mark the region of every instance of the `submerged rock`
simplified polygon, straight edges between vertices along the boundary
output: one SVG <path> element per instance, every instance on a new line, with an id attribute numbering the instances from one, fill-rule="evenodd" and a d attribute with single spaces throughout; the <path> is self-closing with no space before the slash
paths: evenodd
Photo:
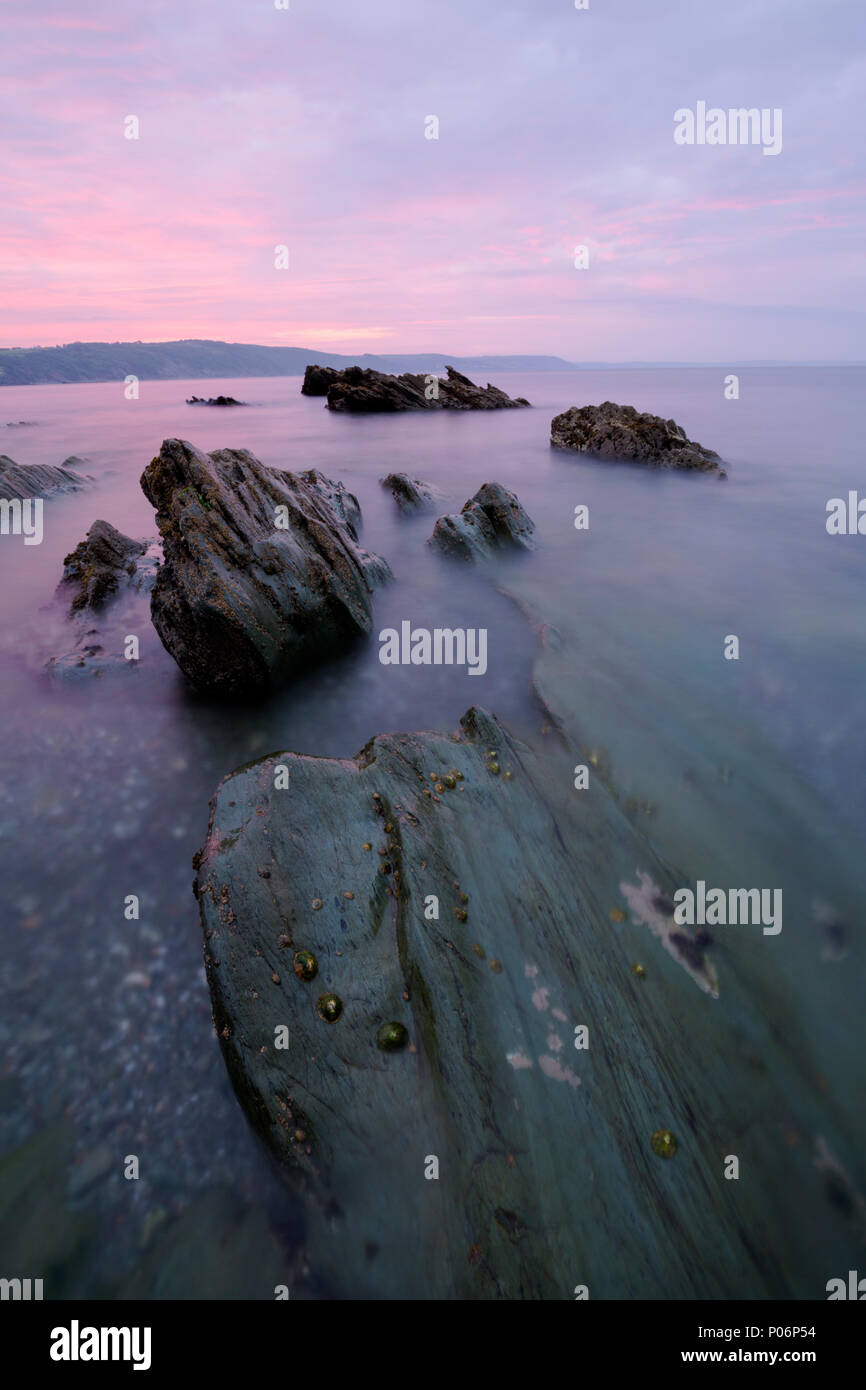
<path id="1" fill-rule="evenodd" d="M 0 455 L 0 499 L 32 499 L 84 489 L 94 480 L 88 476 L 81 475 L 65 466 L 57 467 L 46 465 L 20 465 L 6 455 Z"/>
<path id="2" fill-rule="evenodd" d="M 341 371 L 330 367 L 313 364 L 306 367 L 301 391 L 304 395 L 321 397 L 327 395 L 329 387 L 341 378 Z"/>
<path id="3" fill-rule="evenodd" d="M 449 515 L 438 518 L 428 542 L 446 554 L 469 561 L 491 557 L 497 550 L 514 547 L 531 548 L 533 544 L 534 523 L 522 506 L 515 494 L 495 482 L 484 484 L 474 496 L 467 501 L 459 514 Z"/>
<path id="4" fill-rule="evenodd" d="M 86 608 L 99 609 L 118 592 L 121 582 L 139 588 L 152 587 L 155 582 L 157 569 L 156 557 L 151 554 L 148 565 L 143 563 L 153 543 L 146 540 L 135 540 L 124 535 L 105 520 L 96 520 L 90 528 L 85 539 L 65 559 L 61 590 L 71 597 L 71 610 L 74 614 Z"/>
<path id="5" fill-rule="evenodd" d="M 67 1199 L 67 1174 L 74 1170 L 75 1128 L 71 1121 L 63 1118 L 38 1131 L 25 1142 L 4 1153 L 0 1161 L 0 1242 L 8 1277 L 43 1280 L 42 1293 L 23 1294 L 25 1298 L 57 1298 L 65 1280 L 81 1272 L 87 1263 L 90 1243 L 96 1233 L 97 1222 L 89 1212 L 70 1208 Z M 4 1291 L 3 1297 L 16 1297 Z"/>
<path id="6" fill-rule="evenodd" d="M 301 1282 L 298 1256 L 289 1254 L 273 1228 L 258 1191 L 252 1204 L 231 1187 L 221 1186 L 205 1191 L 173 1219 L 159 1209 L 151 1214 L 164 1220 L 153 1224 L 158 1232 L 147 1241 L 148 1227 L 143 1228 L 141 1240 L 146 1247 L 136 1267 L 122 1275 L 117 1286 L 109 1289 L 110 1297 L 122 1300 L 230 1300 L 242 1296 L 252 1299 L 274 1299 L 276 1286 L 288 1284 L 293 1293 Z M 239 1271 L 253 1271 L 244 1295 L 238 1294 Z"/>
<path id="7" fill-rule="evenodd" d="M 187 399 L 186 403 L 192 405 L 214 406 L 218 407 L 241 406 L 247 405 L 247 403 L 239 401 L 229 396 L 219 395 L 214 398 L 200 398 L 194 395 Z"/>
<path id="8" fill-rule="evenodd" d="M 551 425 L 551 445 L 607 458 L 637 461 L 666 468 L 705 471 L 718 471 L 721 460 L 716 453 L 687 438 L 684 430 L 673 421 L 638 411 L 633 407 L 606 402 L 599 406 L 574 407 L 554 418 Z"/>
<path id="9" fill-rule="evenodd" d="M 383 487 L 389 489 L 401 512 L 406 514 L 431 509 L 440 494 L 429 485 L 404 473 L 392 473 L 380 480 Z"/>
<path id="10" fill-rule="evenodd" d="M 170 438 L 142 475 L 142 489 L 155 508 L 166 555 L 152 595 L 152 619 L 161 639 L 186 676 L 199 688 L 223 696 L 256 695 L 272 689 L 371 631 L 372 623 L 371 592 L 391 574 L 386 562 L 357 546 L 345 499 L 342 517 L 325 499 L 319 474 L 315 484 L 297 474 L 266 468 L 247 450 L 220 450 L 206 455 L 187 442 Z M 335 492 L 340 485 L 325 480 Z"/>
<path id="11" fill-rule="evenodd" d="M 86 684 L 109 677 L 128 678 L 130 672 L 138 670 L 139 660 L 128 660 L 117 649 L 118 643 L 113 643 L 114 649 L 105 646 L 105 642 L 111 640 L 99 628 L 91 628 L 85 631 L 80 631 L 73 647 L 62 654 L 50 657 L 45 663 L 45 670 L 52 683 L 65 686 Z"/>
<path id="12" fill-rule="evenodd" d="M 466 410 L 486 410 L 525 407 L 530 403 L 524 398 L 511 398 L 502 390 L 489 384 L 482 388 L 450 366 L 446 367 L 447 379 L 436 378 L 434 374 L 411 374 L 391 375 L 353 365 L 338 374 L 327 390 L 327 406 L 334 411 L 357 413 L 447 409 Z"/>

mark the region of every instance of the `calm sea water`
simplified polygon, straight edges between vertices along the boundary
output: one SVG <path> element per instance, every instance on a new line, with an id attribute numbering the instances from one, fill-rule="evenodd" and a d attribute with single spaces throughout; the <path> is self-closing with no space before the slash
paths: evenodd
<path id="1" fill-rule="evenodd" d="M 147 1269 L 200 1238 L 193 1217 L 214 1193 L 226 1194 L 221 1295 L 245 1297 L 263 1259 L 297 1275 L 297 1228 L 287 1199 L 262 1159 L 228 1087 L 210 1021 L 190 863 L 206 831 L 208 802 L 220 778 L 239 764 L 278 749 L 344 757 L 389 728 L 452 728 L 470 703 L 482 703 L 531 740 L 545 719 L 529 688 L 537 638 L 505 592 L 529 575 L 537 603 L 576 615 L 582 655 L 572 699 L 583 726 L 656 799 L 665 800 L 652 744 L 694 727 L 696 709 L 736 719 L 770 778 L 778 765 L 804 782 L 821 817 L 836 818 L 851 856 L 860 855 L 866 823 L 866 734 L 860 708 L 866 671 L 865 538 L 827 536 L 825 505 L 861 480 L 865 384 L 863 369 L 742 369 L 739 401 L 725 401 L 721 369 L 583 371 L 502 376 L 504 389 L 531 399 L 532 411 L 358 418 L 334 416 L 300 394 L 300 379 L 143 382 L 139 401 L 125 401 L 121 384 L 3 388 L 0 421 L 28 420 L 33 426 L 0 429 L 0 450 L 22 464 L 58 464 L 71 453 L 85 457 L 97 483 L 91 491 L 46 502 L 43 545 L 0 537 L 0 691 L 3 700 L 0 870 L 5 891 L 0 1142 L 4 1151 L 43 1135 L 32 1177 L 56 1194 L 57 1247 L 39 1256 L 53 1271 L 51 1296 L 115 1293 L 137 1276 L 139 1291 L 177 1296 L 213 1293 L 204 1270 L 173 1285 Z M 105 627 L 113 643 L 134 632 L 141 640 L 142 665 L 111 680 L 58 690 L 45 680 L 43 661 L 72 645 L 63 610 L 53 597 L 64 558 L 99 516 L 133 536 L 156 535 L 153 514 L 138 485 L 141 472 L 169 435 L 205 448 L 246 447 L 268 465 L 298 470 L 316 467 L 357 493 L 364 515 L 362 543 L 389 558 L 397 580 L 376 596 L 375 626 L 483 626 L 489 630 L 488 674 L 480 678 L 445 668 L 381 667 L 376 639 L 256 708 L 220 708 L 190 691 L 149 625 L 147 599 L 123 599 Z M 727 460 L 727 482 L 607 464 L 549 450 L 549 418 L 567 407 L 608 398 L 673 418 Z M 401 470 L 434 483 L 444 494 L 441 511 L 456 510 L 487 479 L 515 490 L 538 527 L 538 550 L 483 575 L 444 561 L 425 546 L 432 517 L 402 518 L 378 479 Z M 233 394 L 251 408 L 225 411 L 185 406 L 191 394 Z M 740 637 L 740 663 L 720 659 L 727 634 Z M 141 898 L 140 921 L 126 922 L 122 904 L 129 893 Z M 124 1181 L 122 1159 L 139 1155 L 142 1179 Z M 590 509 L 590 530 L 576 533 L 572 516 L 581 502 Z"/>

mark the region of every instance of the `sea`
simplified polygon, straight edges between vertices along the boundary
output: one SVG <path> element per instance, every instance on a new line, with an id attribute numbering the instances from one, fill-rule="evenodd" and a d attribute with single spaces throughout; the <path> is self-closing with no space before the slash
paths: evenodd
<path id="1" fill-rule="evenodd" d="M 278 750 L 349 758 L 378 732 L 453 729 L 469 705 L 482 704 L 528 742 L 543 737 L 551 719 L 531 681 L 546 611 L 567 616 L 579 653 L 568 698 L 584 733 L 641 796 L 664 810 L 678 795 L 663 751 L 730 729 L 765 791 L 778 788 L 779 822 L 767 826 L 768 841 L 778 838 L 791 785 L 856 880 L 866 839 L 866 535 L 830 535 L 827 504 L 862 487 L 866 368 L 745 366 L 738 368 L 619 368 L 500 374 L 495 382 L 531 409 L 354 416 L 332 414 L 294 378 L 141 382 L 134 400 L 121 382 L 0 388 L 0 451 L 22 465 L 57 464 L 77 455 L 93 486 L 45 501 L 42 544 L 0 535 L 0 874 L 4 901 L 0 988 L 0 1234 L 18 1253 L 19 1275 L 48 1273 L 51 1297 L 247 1298 L 262 1269 L 282 1271 L 295 1296 L 317 1296 L 314 1265 L 303 1248 L 303 1218 L 259 1147 L 231 1091 L 212 1029 L 192 871 L 218 781 L 242 763 Z M 56 594 L 65 559 L 99 517 L 133 537 L 156 537 L 155 514 L 140 489 L 140 474 L 170 436 L 207 450 L 245 447 L 271 468 L 320 470 L 359 498 L 363 546 L 388 558 L 395 579 L 376 593 L 371 638 L 262 703 L 221 705 L 190 689 L 150 623 L 147 595 L 120 597 L 94 639 L 121 653 L 128 635 L 139 638 L 140 661 L 100 680 L 52 683 L 45 662 L 74 645 L 64 600 Z M 617 463 L 550 449 L 550 419 L 563 410 L 608 399 L 673 419 L 724 459 L 725 479 Z M 438 488 L 441 513 L 457 511 L 487 480 L 514 490 L 536 525 L 536 549 L 482 568 L 447 560 L 426 544 L 436 514 L 402 515 L 380 480 L 403 471 Z M 408 620 L 416 627 L 486 628 L 488 669 L 381 664 L 378 633 Z M 671 863 L 691 861 L 703 833 L 723 852 L 726 826 L 661 816 L 662 851 Z M 749 777 L 728 804 L 732 854 L 739 823 L 753 814 Z M 190 407 L 187 396 L 224 394 L 248 403 L 240 409 Z"/>

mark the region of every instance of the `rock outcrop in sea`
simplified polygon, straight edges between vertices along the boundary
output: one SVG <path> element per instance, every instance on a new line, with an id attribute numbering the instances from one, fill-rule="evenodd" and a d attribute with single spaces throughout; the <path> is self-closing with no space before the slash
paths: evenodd
<path id="1" fill-rule="evenodd" d="M 466 502 L 460 513 L 442 516 L 437 521 L 428 543 L 448 555 L 467 561 L 490 558 L 497 550 L 516 548 L 532 548 L 535 525 L 515 495 L 498 483 L 490 482 L 484 484 L 473 497 Z"/>
<path id="2" fill-rule="evenodd" d="M 150 592 L 155 584 L 162 552 L 161 543 L 155 539 L 136 540 L 126 536 L 105 520 L 97 520 L 90 528 L 85 539 L 65 558 L 63 575 L 56 594 L 69 604 L 68 617 L 73 622 L 63 625 L 64 634 L 69 631 L 72 645 L 45 661 L 45 670 L 53 683 L 76 684 L 132 671 L 137 667 L 137 661 L 127 660 L 123 653 L 122 628 L 118 629 L 114 609 L 122 596 Z"/>
<path id="3" fill-rule="evenodd" d="M 450 366 L 446 367 L 447 379 L 436 378 L 434 374 L 414 374 L 390 375 L 353 365 L 338 374 L 327 388 L 327 405 L 333 411 L 352 413 L 389 412 L 446 409 L 465 410 L 487 410 L 528 407 L 530 403 L 524 398 L 511 398 L 502 390 L 490 384 L 482 388 Z M 322 394 L 318 391 L 307 394 Z"/>
<path id="4" fill-rule="evenodd" d="M 152 620 L 161 640 L 189 680 L 201 690 L 227 697 L 258 695 L 275 688 L 372 631 L 372 590 L 391 575 L 386 562 L 356 545 L 354 524 L 336 512 L 321 489 L 321 474 L 314 483 L 295 473 L 267 468 L 247 450 L 219 450 L 207 455 L 185 441 L 170 438 L 142 475 L 142 490 L 155 508 L 165 556 L 152 596 Z M 339 493 L 339 485 L 326 480 L 328 491 Z"/>
<path id="5" fill-rule="evenodd" d="M 719 471 L 720 459 L 716 453 L 689 439 L 683 429 L 673 420 L 639 412 L 634 407 L 605 402 L 598 406 L 574 407 L 554 418 L 551 425 L 551 445 L 601 457 L 637 461 L 666 468 L 703 471 Z"/>
<path id="6" fill-rule="evenodd" d="M 408 514 L 428 510 L 433 506 L 440 495 L 438 491 L 427 484 L 404 473 L 391 473 L 380 480 L 382 486 L 390 490 L 401 512 Z"/>
<path id="7" fill-rule="evenodd" d="M 194 395 L 186 400 L 186 404 L 201 406 L 221 407 L 244 406 L 248 404 L 228 396 L 222 395 L 212 398 L 200 398 Z"/>
<path id="8" fill-rule="evenodd" d="M 313 364 L 306 367 L 301 392 L 307 396 L 318 397 L 326 396 L 330 386 L 340 379 L 342 371 L 330 367 Z"/>
<path id="9" fill-rule="evenodd" d="M 82 475 L 65 466 L 56 467 L 48 465 L 20 465 L 6 455 L 0 455 L 0 498 L 25 500 L 81 490 L 90 485 L 93 479 L 86 475 Z"/>
<path id="10" fill-rule="evenodd" d="M 61 592 L 71 599 L 71 613 L 77 613 L 87 608 L 98 610 L 114 597 L 122 584 L 146 590 L 155 584 L 158 562 L 155 542 L 128 538 L 105 520 L 96 520 L 90 528 L 85 539 L 65 558 Z"/>

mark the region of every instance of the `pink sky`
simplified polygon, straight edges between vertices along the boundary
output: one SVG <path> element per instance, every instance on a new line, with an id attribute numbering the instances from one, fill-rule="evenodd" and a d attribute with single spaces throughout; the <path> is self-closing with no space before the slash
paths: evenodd
<path id="1" fill-rule="evenodd" d="M 860 3 L 779 7 L 775 0 L 735 0 L 724 6 L 596 0 L 583 12 L 563 0 L 297 0 L 284 12 L 265 0 L 79 1 L 72 15 L 65 4 L 7 0 L 2 10 L 0 207 L 0 346 L 51 344 L 75 340 L 207 338 L 363 352 L 556 353 L 575 360 L 865 357 L 862 234 L 866 180 L 862 156 Z M 784 115 L 784 149 L 771 159 L 754 147 L 680 147 L 673 142 L 673 112 L 703 99 L 720 106 L 780 107 Z M 274 269 L 274 247 L 289 246 L 289 270 Z M 577 244 L 590 247 L 589 270 L 572 265 Z M 128 115 L 140 119 L 140 139 L 123 138 Z M 439 118 L 439 140 L 425 139 L 425 117 Z"/>

